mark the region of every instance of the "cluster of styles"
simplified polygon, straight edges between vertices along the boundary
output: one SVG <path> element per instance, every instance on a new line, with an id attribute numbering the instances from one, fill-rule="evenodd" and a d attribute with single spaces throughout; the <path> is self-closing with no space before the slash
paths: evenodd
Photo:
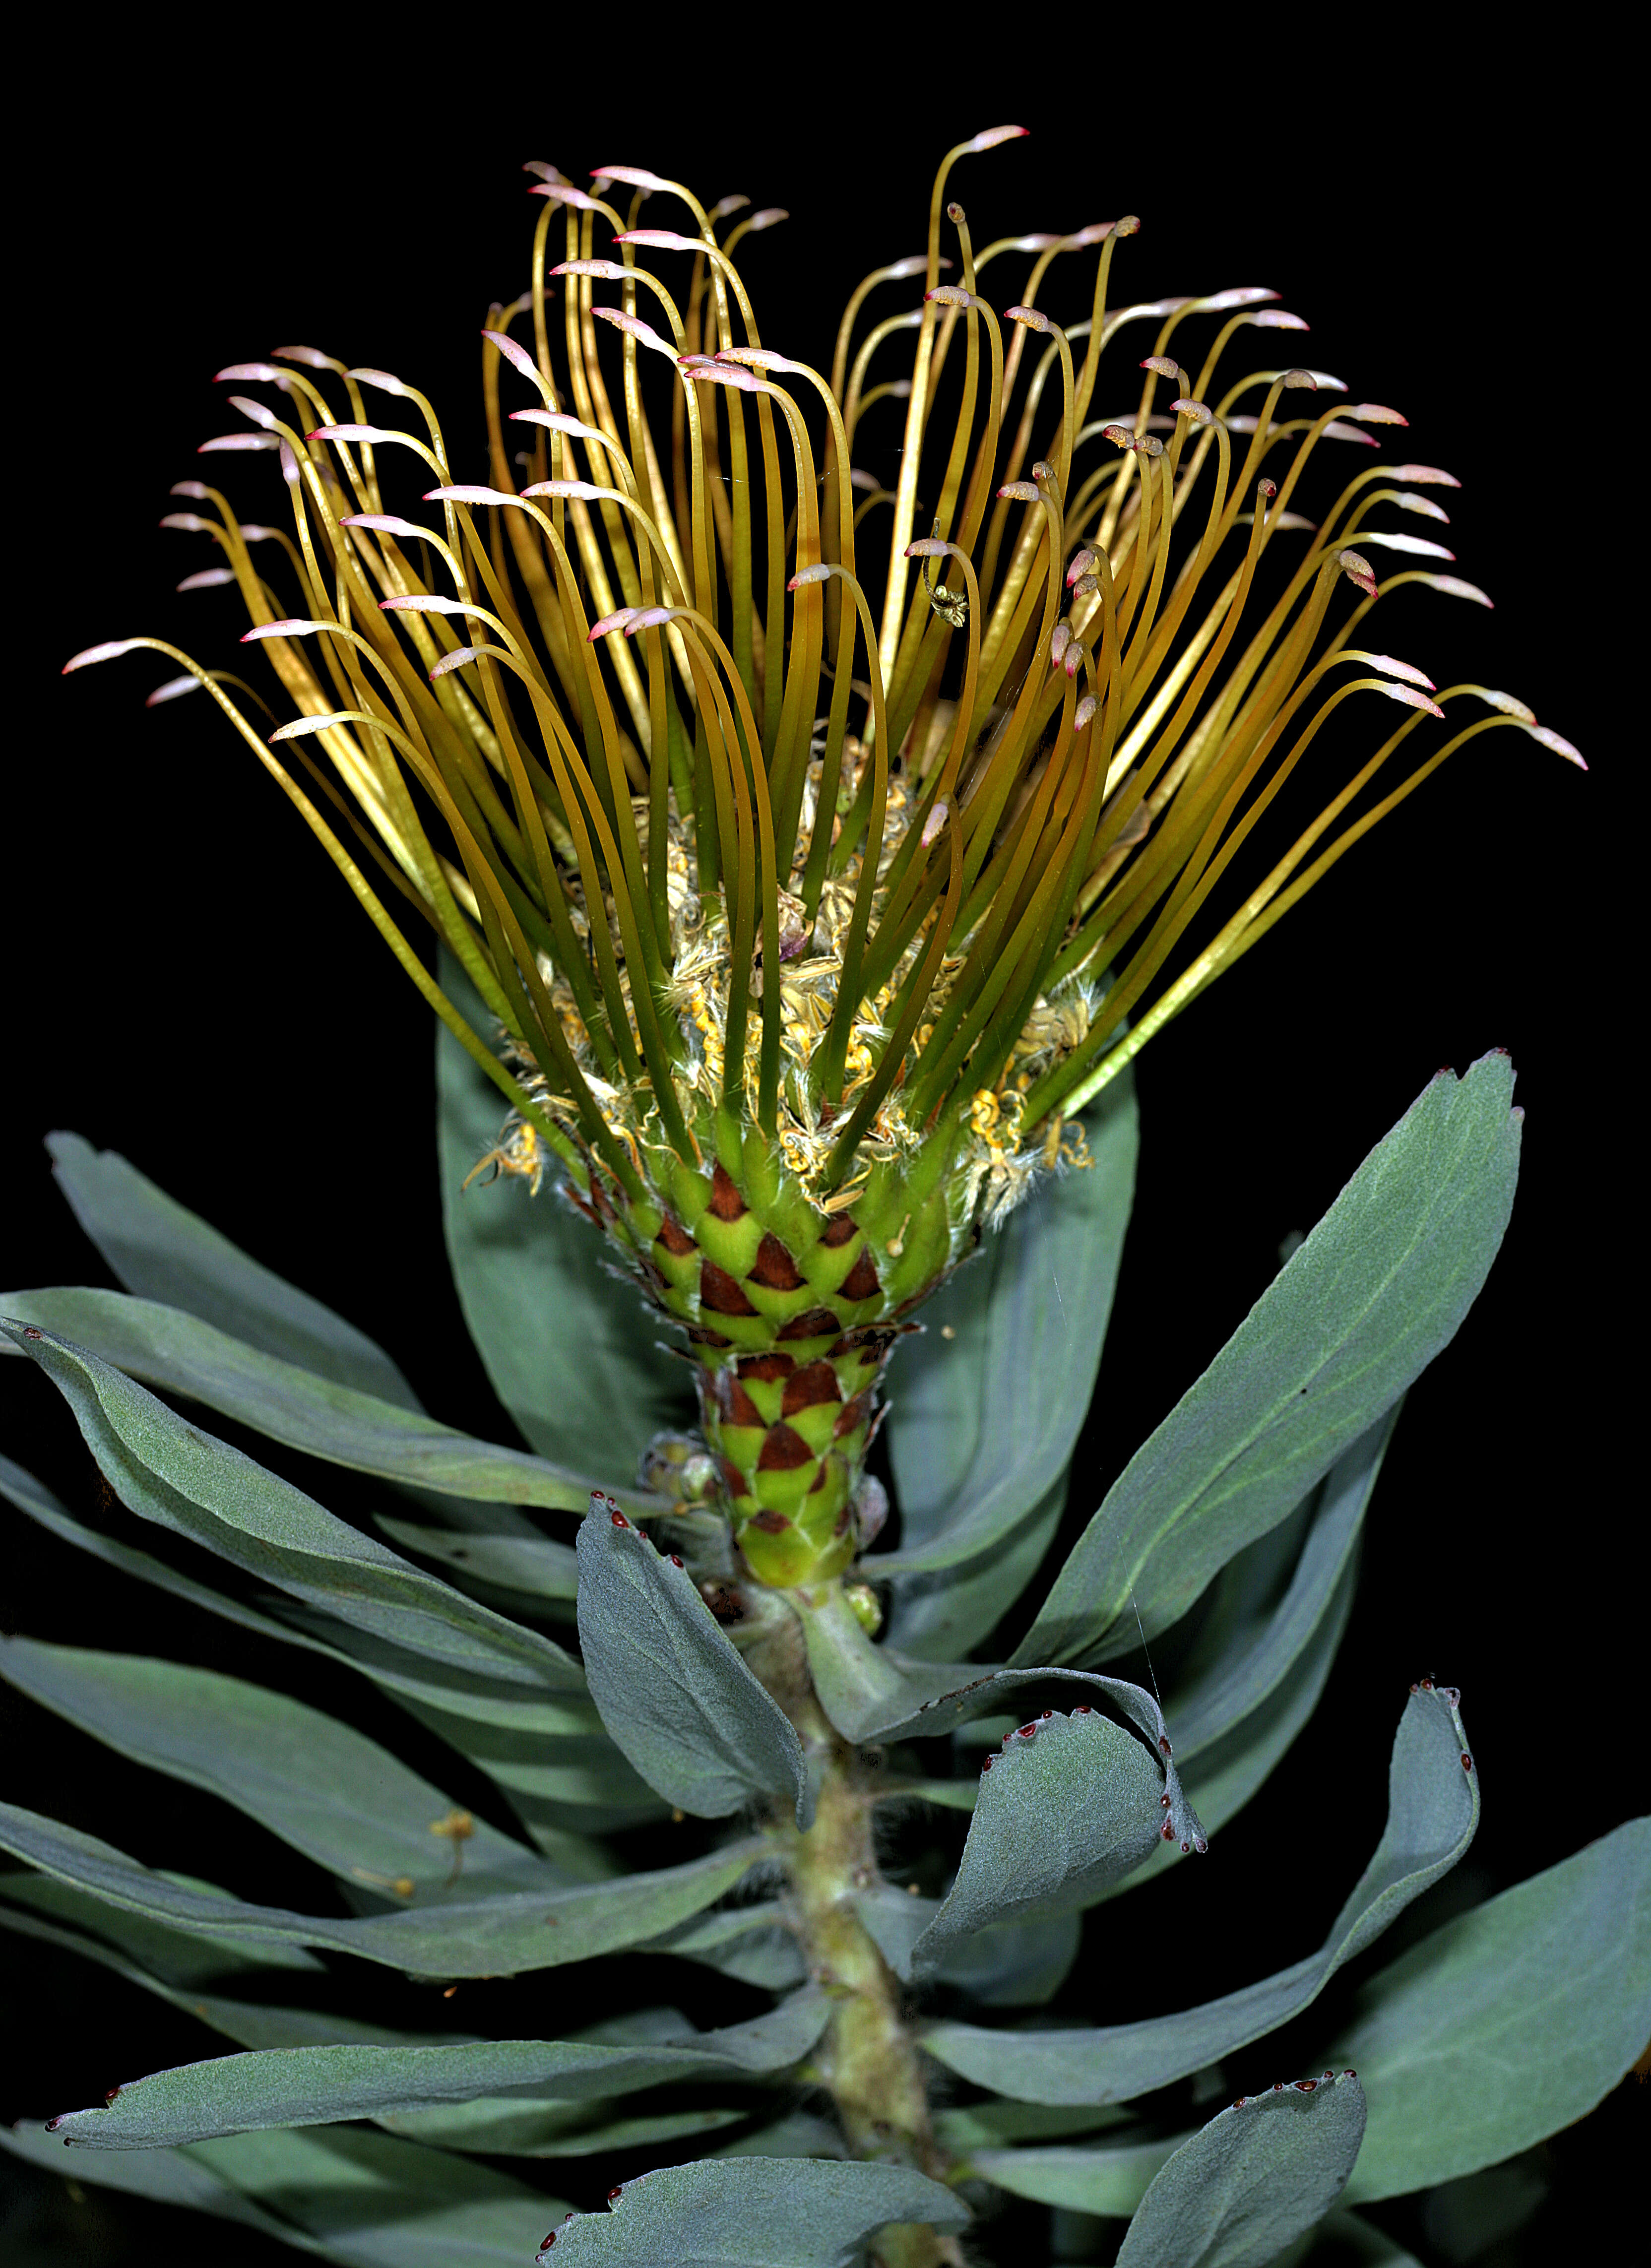
<path id="1" fill-rule="evenodd" d="M 952 150 L 934 180 L 925 254 L 874 269 L 851 296 L 827 374 L 762 343 L 734 251 L 781 215 L 612 166 L 586 192 L 541 164 L 529 290 L 486 320 L 487 482 L 458 480 L 433 406 L 402 379 L 296 345 L 220 372 L 247 423 L 203 453 L 261 452 L 285 485 L 284 524 L 253 525 L 199 480 L 165 525 L 211 536 L 219 560 L 181 587 L 235 585 L 292 711 L 266 738 L 252 688 L 147 637 L 92 648 L 70 668 L 144 647 L 183 666 L 151 702 L 204 687 L 287 795 L 436 1013 L 449 1253 L 476 1347 L 531 1452 L 488 1445 L 427 1416 L 385 1351 L 235 1248 L 120 1159 L 55 1135 L 57 1180 L 123 1290 L 9 1293 L 6 1331 L 64 1395 L 113 1494 L 107 1527 L 87 1527 L 15 1465 L 0 1489 L 66 1543 L 246 1628 L 356 1671 L 454 1753 L 493 1808 L 479 1817 L 370 1738 L 281 1690 L 173 1662 L 10 1639 L 0 1667 L 19 1689 L 129 1757 L 236 1803 L 327 1876 L 310 1913 L 149 1867 L 85 1832 L 0 1806 L 0 1921 L 137 1980 L 235 2043 L 4 2140 L 92 2181 L 199 2205 L 337 2261 L 838 2264 L 919 2268 L 1044 2250 L 1146 2264 L 1262 2263 L 1360 2235 L 1355 2207 L 1498 2161 L 1591 2107 L 1638 2051 L 1650 1985 L 1643 1821 L 1435 1933 L 1367 1984 L 1320 2076 L 1280 2080 L 1254 2053 L 1467 1849 L 1480 1800 L 1456 1693 L 1423 1680 L 1398 1722 L 1385 1837 L 1319 1953 L 1208 2006 L 1111 2029 L 1036 2028 L 1104 1904 L 1198 1853 L 1271 1772 L 1316 1703 L 1347 1615 L 1361 1521 L 1402 1397 L 1483 1285 L 1512 1207 L 1520 1124 L 1505 1057 L 1431 1082 L 1045 1576 L 1098 1366 L 1134 1180 L 1133 1056 L 1459 746 L 1509 725 L 1581 763 L 1519 701 L 1360 646 L 1382 552 L 1413 562 L 1384 581 L 1482 600 L 1397 513 L 1442 523 L 1436 468 L 1371 462 L 1308 521 L 1303 481 L 1400 417 L 1308 368 L 1230 370 L 1246 335 L 1306 328 L 1261 289 L 1113 306 L 1113 257 L 1134 219 L 975 247 L 947 174 L 1018 128 Z M 626 1951 L 719 1971 L 759 2013 L 709 2032 L 649 2003 L 560 2039 L 479 2036 L 420 1985 L 534 1974 Z M 1405 712 L 1219 925 L 1206 902 L 1334 711 L 1365 693 Z M 172 1410 L 176 1395 L 377 1484 L 372 1534 Z M 854 466 L 887 401 L 905 403 L 896 489 Z M 358 1962 L 406 1979 L 400 2029 L 351 2010 Z M 1168 1700 L 1104 1669 L 1149 1638 Z M 543 2235 L 548 2158 L 586 2205 Z M 1040 1580 L 1042 1603 L 1006 1660 L 991 1633 Z M 886 1416 L 899 1541 L 866 1454 Z M 1257 2088 L 1208 2118 L 1214 2067 Z M 1014 263 L 1020 300 L 980 287 Z"/>

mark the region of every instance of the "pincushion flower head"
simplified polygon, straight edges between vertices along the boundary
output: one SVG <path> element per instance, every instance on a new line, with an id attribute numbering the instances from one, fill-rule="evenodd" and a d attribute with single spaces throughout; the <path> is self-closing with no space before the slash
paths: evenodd
<path id="1" fill-rule="evenodd" d="M 301 345 L 219 372 L 244 423 L 203 453 L 262 453 L 286 501 L 266 526 L 205 481 L 183 482 L 165 525 L 211 536 L 218 558 L 182 588 L 234 581 L 293 715 L 267 738 L 233 680 L 152 637 L 95 646 L 68 666 L 151 646 L 186 668 L 151 699 L 204 685 L 289 796 L 409 973 L 510 1108 L 490 1170 L 562 1180 L 652 1305 L 688 1334 L 707 1446 L 674 1478 L 726 1513 L 745 1570 L 770 1587 L 814 1585 L 847 1572 L 879 1516 L 863 1471 L 888 1353 L 924 1299 L 1042 1175 L 1084 1167 L 1083 1106 L 1448 755 L 1485 731 L 1513 724 L 1574 763 L 1579 755 L 1507 694 L 1429 679 L 1369 643 L 1379 597 L 1406 582 L 1488 604 L 1450 571 L 1439 468 L 1375 458 L 1338 481 L 1333 460 L 1406 421 L 1318 370 L 1244 364 L 1307 325 L 1260 288 L 1116 306 L 1132 218 L 976 246 L 947 183 L 955 163 L 1021 131 L 1000 127 L 951 150 L 934 180 L 925 252 L 872 268 L 815 364 L 763 335 L 735 258 L 743 238 L 785 217 L 616 165 L 585 190 L 539 163 L 529 289 L 485 322 L 486 479 L 472 480 L 416 385 Z M 1226 872 L 1338 707 L 1372 695 L 1404 711 L 1235 907 Z M 892 492 L 855 464 L 857 441 L 902 402 L 905 432 Z M 416 950 L 428 927 L 457 975 L 439 984 Z"/>

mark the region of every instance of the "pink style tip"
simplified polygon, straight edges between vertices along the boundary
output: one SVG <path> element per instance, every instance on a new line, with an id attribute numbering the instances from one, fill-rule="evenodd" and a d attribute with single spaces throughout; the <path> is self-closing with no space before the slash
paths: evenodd
<path id="1" fill-rule="evenodd" d="M 151 642 L 139 638 L 104 642 L 81 651 L 63 665 L 62 674 L 72 674 L 83 668 L 138 649 Z"/>
<path id="2" fill-rule="evenodd" d="M 980 153 L 1011 140 L 1028 136 L 1031 129 L 1017 125 L 1004 125 L 985 129 L 977 134 L 964 145 L 965 153 Z"/>

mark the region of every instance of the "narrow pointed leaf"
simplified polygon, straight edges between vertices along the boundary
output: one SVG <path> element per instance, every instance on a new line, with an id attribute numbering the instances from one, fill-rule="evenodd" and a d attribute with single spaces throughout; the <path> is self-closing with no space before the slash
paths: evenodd
<path id="1" fill-rule="evenodd" d="M 529 2108 L 533 2098 L 572 2102 L 612 2096 L 672 2082 L 755 2076 L 790 2067 L 812 2048 L 826 2024 L 830 2003 L 812 1988 L 749 2022 L 667 2044 L 625 2046 L 589 2042 L 473 2041 L 416 2046 L 356 2045 L 278 2050 L 226 2057 L 164 2071 L 119 2087 L 106 2106 L 65 2114 L 51 2123 L 63 2140 L 100 2148 L 148 2149 L 262 2128 L 334 2123 L 492 2099 L 496 2116 L 512 2107 Z"/>
<path id="2" fill-rule="evenodd" d="M 808 1825 L 814 1811 L 797 1731 L 722 1631 L 680 1560 L 660 1555 L 641 1529 L 600 1506 L 584 1522 L 579 1535 L 579 1629 L 590 1690 L 610 1735 L 644 1779 L 675 1807 L 700 1816 L 723 1817 L 764 1794 L 794 1806 L 800 1827 Z"/>
<path id="3" fill-rule="evenodd" d="M 437 1560 L 452 1570 L 454 1581 L 463 1587 L 478 1582 L 537 1600 L 573 1601 L 577 1593 L 577 1556 L 573 1546 L 533 1534 L 491 1533 L 481 1528 L 447 1529 L 379 1514 L 374 1525 L 394 1543 L 414 1553 Z"/>
<path id="4" fill-rule="evenodd" d="M 96 1288 L 55 1287 L 0 1295 L 0 1314 L 51 1332 L 154 1388 L 189 1397 L 292 1448 L 322 1459 L 439 1492 L 583 1512 L 592 1482 L 525 1453 L 475 1440 L 419 1413 L 379 1399 L 262 1352 L 175 1308 Z M 626 1495 L 634 1508 L 648 1508 L 653 1499 Z"/>
<path id="5" fill-rule="evenodd" d="M 1282 2085 L 1223 2110 L 1173 2154 L 1147 2190 L 1117 2256 L 1117 2268 L 1270 2268 L 1290 2244 L 1324 2217 L 1341 2195 L 1358 2155 L 1366 2124 L 1366 2096 L 1355 2074 L 1346 2072 Z"/>
<path id="6" fill-rule="evenodd" d="M 741 2155 L 658 2170 L 625 2183 L 607 2213 L 577 2214 L 559 2226 L 548 2268 L 844 2268 L 873 2232 L 891 2223 L 918 2223 L 949 2231 L 966 2226 L 969 2212 L 951 2191 L 911 2169 L 890 2164 Z"/>
<path id="7" fill-rule="evenodd" d="M 902 1521 L 902 1549 L 870 1562 L 873 1572 L 897 1580 L 892 1639 L 903 1646 L 917 1641 L 930 1618 L 901 1579 L 958 1566 L 992 1549 L 1011 1528 L 1050 1497 L 1064 1476 L 1093 1394 L 1133 1194 L 1139 1130 L 1132 1086 L 1120 1079 L 1084 1123 L 1093 1166 L 1048 1182 L 987 1238 L 981 1254 L 925 1306 L 926 1336 L 903 1353 L 888 1426 Z M 1013 1600 L 1005 1586 L 999 1613 Z"/>
<path id="8" fill-rule="evenodd" d="M 497 1091 L 443 1026 L 437 1039 L 439 1159 L 447 1250 L 467 1325 L 501 1402 L 536 1453 L 570 1469 L 588 1469 L 615 1493 L 634 1484 L 639 1457 L 656 1431 L 695 1424 L 692 1394 L 684 1367 L 658 1350 L 659 1325 L 631 1288 L 608 1274 L 604 1240 L 559 1196 L 554 1164 L 537 1196 L 518 1176 L 463 1184 L 500 1138 L 501 1102 Z M 478 1032 L 490 1028 L 487 1012 L 452 955 L 443 953 L 441 982 Z"/>
<path id="9" fill-rule="evenodd" d="M 7 1332 L 62 1390 L 97 1462 L 118 1498 L 133 1511 L 198 1543 L 327 1615 L 456 1669 L 545 1690 L 580 1688 L 583 1677 L 576 1663 L 551 1641 L 466 1598 L 332 1515 L 306 1494 L 180 1417 L 120 1371 L 41 1329 L 26 1325 Z"/>
<path id="10" fill-rule="evenodd" d="M 1361 1986 L 1351 2023 L 1337 2045 L 1359 2069 L 1372 2103 L 1369 2134 L 1347 2197 L 1370 2201 L 1448 2180 L 1504 2159 L 1587 2115 L 1641 2054 L 1651 2034 L 1651 1817 L 1630 1821 L 1557 1865 L 1443 1926 Z"/>
<path id="11" fill-rule="evenodd" d="M 1181 2143 L 1174 2139 L 1160 2140 L 1124 2140 L 1082 2146 L 1048 2145 L 969 2151 L 961 2171 L 1033 2201 L 1080 2213 L 1123 2219 L 1134 2214 L 1151 2183 Z"/>
<path id="12" fill-rule="evenodd" d="M 343 1877 L 382 1885 L 404 1880 L 407 1896 L 446 1896 L 451 1888 L 454 1846 L 431 1830 L 454 1809 L 451 1799 L 367 1737 L 287 1695 L 213 1672 L 166 1660 L 48 1646 L 21 1638 L 0 1640 L 0 1672 L 16 1687 L 129 1758 L 224 1798 L 323 1867 Z M 465 1894 L 554 1886 L 558 1879 L 537 1855 L 474 1817 L 461 1857 Z"/>
<path id="13" fill-rule="evenodd" d="M 1520 1120 L 1510 1109 L 1513 1066 L 1500 1052 L 1479 1059 L 1462 1079 L 1442 1071 L 1365 1161 L 1213 1363 L 1127 1466 L 1075 1546 L 1015 1660 L 1074 1661 L 1127 1650 L 1137 1639 L 1131 1592 L 1149 1637 L 1178 1617 L 1228 1558 L 1275 1525 L 1399 1395 L 1454 1334 L 1489 1271 L 1512 1208 Z"/>
<path id="14" fill-rule="evenodd" d="M 99 1152 L 77 1133 L 58 1131 L 46 1137 L 55 1176 L 81 1226 L 126 1292 L 185 1311 L 268 1354 L 405 1409 L 418 1410 L 418 1400 L 394 1362 L 373 1341 L 320 1302 L 255 1261 L 112 1151 Z"/>
<path id="15" fill-rule="evenodd" d="M 18 1808 L 0 1803 L 0 1848 L 117 1906 L 179 1928 L 255 1944 L 284 1943 L 332 1948 L 421 1976 L 459 1977 L 510 1974 L 560 1965 L 622 1948 L 662 1932 L 716 1901 L 764 1853 L 761 1843 L 745 1841 L 678 1867 L 542 1893 L 518 1893 L 344 1920 L 203 1894 L 149 1870 L 105 1842 Z"/>
<path id="16" fill-rule="evenodd" d="M 1388 1822 L 1377 1852 L 1338 1915 L 1320 1952 L 1255 1984 L 1183 2013 L 1105 2029 L 1005 2032 L 951 2022 L 932 2023 L 923 2033 L 926 2050 L 961 2075 L 1015 2099 L 1053 2103 L 1106 2103 L 1143 2095 L 1198 2070 L 1281 2025 L 1311 2004 L 1336 1970 L 1370 1943 L 1463 1854 L 1477 1827 L 1479 1808 L 1477 1774 L 1461 1762 L 1467 1747 L 1458 1712 L 1444 1690 L 1418 1690 L 1411 1695 L 1398 1727 L 1389 1772 Z"/>

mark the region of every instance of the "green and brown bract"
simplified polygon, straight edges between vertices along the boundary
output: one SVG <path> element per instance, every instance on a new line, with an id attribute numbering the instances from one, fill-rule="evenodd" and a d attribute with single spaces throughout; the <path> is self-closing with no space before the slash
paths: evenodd
<path id="1" fill-rule="evenodd" d="M 1280 416 L 1339 382 L 1302 368 L 1227 371 L 1241 334 L 1306 328 L 1258 289 L 1111 308 L 1112 256 L 1133 219 L 975 247 L 946 184 L 954 162 L 1018 134 L 1006 127 L 958 145 L 935 178 L 925 254 L 874 270 L 851 296 L 827 375 L 766 345 L 733 255 L 745 235 L 782 217 L 616 166 L 587 194 L 542 164 L 529 289 L 486 323 L 487 481 L 459 481 L 432 405 L 401 379 L 299 346 L 220 374 L 276 397 L 232 396 L 249 422 L 206 452 L 266 451 L 284 474 L 292 530 L 242 524 L 217 490 L 191 481 L 172 524 L 211 534 L 299 717 L 265 741 L 216 674 L 155 639 L 96 647 L 70 666 L 142 644 L 172 654 L 217 698 L 303 814 L 411 976 L 512 1106 L 495 1163 L 539 1180 L 550 1159 L 654 1305 L 687 1329 L 737 1543 L 760 1580 L 792 1587 L 846 1569 L 881 1371 L 906 1317 L 1040 1173 L 1084 1160 L 1073 1114 L 1456 746 L 1510 722 L 1574 759 L 1512 697 L 1467 684 L 1436 692 L 1416 668 L 1352 642 L 1378 592 L 1367 550 L 1449 562 L 1441 544 L 1388 527 L 1389 511 L 1445 519 L 1424 490 L 1456 484 L 1427 465 L 1370 465 L 1311 523 L 1289 507 L 1318 453 L 1405 421 L 1370 402 Z M 1175 975 L 1170 965 L 1237 850 L 1341 701 L 1365 690 L 1404 704 L 1403 720 Z M 395 918 L 400 900 L 454 953 L 498 1027 L 473 1031 L 425 969 Z M 1410 735 L 1461 696 L 1489 703 L 1376 802 L 1357 799 Z M 854 467 L 861 423 L 903 393 L 906 430 L 894 493 Z M 1425 563 L 1391 578 L 1478 600 L 1484 594 Z"/>

